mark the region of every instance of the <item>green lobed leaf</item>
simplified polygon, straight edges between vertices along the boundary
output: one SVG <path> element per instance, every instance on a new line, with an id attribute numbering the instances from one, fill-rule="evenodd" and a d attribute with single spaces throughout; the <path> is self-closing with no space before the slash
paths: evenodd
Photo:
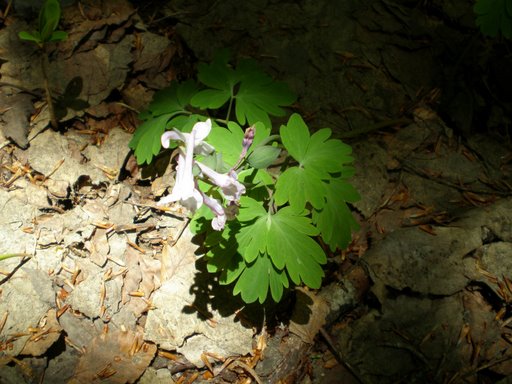
<path id="1" fill-rule="evenodd" d="M 255 147 L 251 154 L 248 156 L 247 160 L 250 166 L 257 169 L 264 169 L 266 168 L 275 162 L 281 152 L 281 149 L 273 146 L 263 145 L 265 146 L 259 146 Z"/>
<path id="2" fill-rule="evenodd" d="M 254 187 L 259 186 L 267 186 L 274 185 L 274 181 L 273 177 L 269 173 L 269 172 L 264 169 L 257 169 L 255 175 L 253 176 L 254 169 L 245 169 L 238 174 L 238 178 L 240 182 L 245 183 L 251 183 Z"/>
<path id="3" fill-rule="evenodd" d="M 266 300 L 269 287 L 273 300 L 278 301 L 281 299 L 284 289 L 290 286 L 285 271 L 276 271 L 268 261 L 268 255 L 262 253 L 249 264 L 244 259 L 238 252 L 238 245 L 234 235 L 239 229 L 237 225 L 230 221 L 223 232 L 211 231 L 206 238 L 205 245 L 210 248 L 206 255 L 207 261 L 207 270 L 211 273 L 215 273 L 220 272 L 219 283 L 225 285 L 236 283 L 233 289 L 233 295 L 241 294 L 243 300 L 248 303 L 258 300 L 262 303 Z"/>
<path id="4" fill-rule="evenodd" d="M 288 152 L 296 161 L 300 162 L 305 157 L 310 138 L 309 129 L 299 114 L 293 113 L 289 119 L 287 124 L 280 127 L 280 134 L 282 143 Z"/>
<path id="5" fill-rule="evenodd" d="M 347 179 L 352 177 L 355 173 L 355 169 L 353 166 L 345 165 L 344 165 L 341 170 L 340 177 L 343 179 Z"/>
<path id="6" fill-rule="evenodd" d="M 331 133 L 330 129 L 322 129 L 310 136 L 307 126 L 298 114 L 293 114 L 286 125 L 280 127 L 280 131 L 282 142 L 289 154 L 298 162 L 299 166 L 286 169 L 278 178 L 275 188 L 275 201 L 278 206 L 288 203 L 297 210 L 302 210 L 308 202 L 317 210 L 321 209 L 325 203 L 326 187 L 325 180 L 329 180 L 335 174 L 341 173 L 344 178 L 343 172 L 350 174 L 351 168 L 347 168 L 347 163 L 352 163 L 351 147 L 336 139 L 330 139 Z"/>
<path id="7" fill-rule="evenodd" d="M 160 136 L 165 132 L 167 122 L 172 116 L 172 114 L 166 114 L 144 122 L 138 127 L 129 143 L 129 147 L 134 150 L 134 153 L 138 164 L 150 163 L 154 156 L 158 154 L 161 148 Z"/>
<path id="8" fill-rule="evenodd" d="M 239 245 L 239 249 L 247 264 L 257 263 L 262 256 L 268 254 L 276 271 L 285 270 L 295 284 L 304 283 L 313 288 L 320 288 L 323 271 L 320 265 L 326 263 L 326 257 L 321 247 L 310 237 L 318 234 L 318 230 L 312 225 L 310 218 L 304 216 L 305 212 L 299 214 L 289 207 L 285 207 L 273 215 L 266 214 L 260 216 L 252 223 L 240 229 L 240 232 L 235 235 Z M 246 277 L 249 272 L 249 268 L 244 271 Z"/>
<path id="9" fill-rule="evenodd" d="M 240 222 L 244 222 L 251 221 L 259 217 L 266 215 L 266 212 L 261 202 L 247 196 L 242 196 L 240 199 L 240 210 L 237 218 Z"/>
<path id="10" fill-rule="evenodd" d="M 233 122 L 229 122 L 227 128 L 228 129 L 218 126 L 213 126 L 211 131 L 206 140 L 210 144 L 215 148 L 217 152 L 221 154 L 224 161 L 231 166 L 235 164 L 238 160 L 241 152 L 244 133 L 240 126 Z"/>
<path id="11" fill-rule="evenodd" d="M 250 264 L 248 264 L 239 277 L 233 291 L 233 295 L 241 294 L 242 300 L 247 303 L 251 303 L 257 300 L 261 303 L 265 302 L 267 296 L 269 285 L 269 275 L 272 269 L 271 263 L 265 255 L 261 255 Z"/>
<path id="12" fill-rule="evenodd" d="M 230 90 L 226 90 L 206 89 L 199 92 L 192 97 L 191 101 L 191 105 L 203 109 L 218 109 L 224 105 L 230 98 L 231 94 Z"/>
<path id="13" fill-rule="evenodd" d="M 344 164 L 352 163 L 354 159 L 350 155 L 352 151 L 351 147 L 339 140 L 329 139 L 331 133 L 330 129 L 323 129 L 316 132 L 312 135 L 308 144 L 308 148 L 304 158 L 300 162 L 304 167 L 313 169 L 320 174 L 320 177 L 324 178 L 328 178 L 330 173 L 340 172 L 342 169 Z"/>
<path id="14" fill-rule="evenodd" d="M 228 122 L 227 129 L 216 125 L 213 126 L 211 131 L 206 140 L 210 144 L 215 147 L 217 152 L 221 154 L 224 161 L 231 166 L 235 164 L 238 160 L 242 151 L 244 132 L 238 124 L 234 122 Z M 249 156 L 257 145 L 268 137 L 271 131 L 261 124 L 256 124 L 255 129 L 256 131 L 252 146 L 248 150 Z"/>
<path id="15" fill-rule="evenodd" d="M 306 216 L 307 212 L 298 213 L 289 207 L 282 208 L 275 215 L 269 215 L 258 201 L 245 196 L 241 200 L 240 214 L 243 220 L 240 227 L 230 221 L 223 232 L 211 233 L 206 237 L 205 246 L 210 249 L 207 253 L 209 272 L 221 272 L 219 283 L 230 284 L 236 281 L 232 294 L 240 294 L 245 302 L 250 303 L 258 300 L 261 304 L 266 300 L 269 292 L 273 300 L 278 301 L 282 298 L 283 292 L 290 286 L 289 278 L 297 285 L 303 283 L 312 288 L 320 288 L 323 275 L 322 264 L 326 263 L 326 257 L 322 249 L 312 237 L 318 235 L 319 231 L 313 226 L 310 218 Z"/>
<path id="16" fill-rule="evenodd" d="M 268 234 L 270 215 L 266 215 L 264 216 L 260 216 L 252 223 L 241 228 L 239 232 L 235 235 L 238 242 L 240 252 L 247 263 L 251 263 L 261 254 L 265 252 L 267 235 Z"/>
<path id="17" fill-rule="evenodd" d="M 198 67 L 198 80 L 205 85 L 209 87 L 209 89 L 202 90 L 192 97 L 190 101 L 191 105 L 203 109 L 217 109 L 223 106 L 232 97 L 234 87 L 239 81 L 235 71 L 229 65 L 229 59 L 230 55 L 228 50 L 223 50 L 218 53 L 210 64 L 200 63 Z"/>
<path id="18" fill-rule="evenodd" d="M 316 228 L 312 225 L 309 218 L 298 214 L 289 207 L 285 207 L 272 216 L 271 225 L 266 237 L 267 251 L 271 259 L 274 266 L 279 270 L 285 267 L 290 279 L 297 285 L 303 283 L 312 288 L 319 288 L 324 274 L 320 264 L 326 263 L 326 257 L 321 247 L 309 236 L 318 232 Z"/>
<path id="19" fill-rule="evenodd" d="M 231 284 L 237 280 L 242 273 L 243 273 L 247 266 L 242 256 L 236 253 L 228 260 L 228 265 L 223 266 L 222 272 L 219 279 L 219 283 L 223 285 L 227 285 Z"/>
<path id="20" fill-rule="evenodd" d="M 271 128 L 271 124 L 269 115 L 276 116 L 282 116 L 286 113 L 282 107 L 289 106 L 296 100 L 296 96 L 284 82 L 276 82 L 269 76 L 262 72 L 254 60 L 242 60 L 238 65 L 236 70 L 237 76 L 240 81 L 240 86 L 235 98 L 236 103 L 235 108 L 236 117 L 239 123 L 243 125 L 247 122 L 251 125 L 259 121 L 263 123 L 267 128 Z"/>
<path id="21" fill-rule="evenodd" d="M 492 37 L 496 37 L 500 31 L 507 38 L 512 38 L 512 0 L 477 0 L 473 9 L 477 15 L 476 24 L 480 29 L 483 34 Z"/>
<path id="22" fill-rule="evenodd" d="M 282 297 L 284 289 L 289 287 L 289 281 L 286 273 L 284 270 L 280 271 L 276 270 L 277 269 L 271 267 L 269 275 L 269 285 L 272 298 L 275 302 L 279 302 Z"/>
<path id="23" fill-rule="evenodd" d="M 161 148 L 161 144 L 160 137 L 168 126 L 187 132 L 191 130 L 192 126 L 198 121 L 198 115 L 190 115 L 186 108 L 192 96 L 197 92 L 198 86 L 194 81 L 185 81 L 187 82 L 173 84 L 169 87 L 155 93 L 152 101 L 148 108 L 148 110 L 140 114 L 140 118 L 145 121 L 137 128 L 128 146 L 134 150 L 138 164 L 150 163 L 154 156 L 158 154 Z"/>
<path id="24" fill-rule="evenodd" d="M 141 118 L 146 119 L 151 117 L 157 117 L 164 114 L 186 113 L 186 107 L 190 102 L 190 100 L 194 94 L 196 94 L 198 90 L 198 86 L 196 82 L 192 80 L 188 80 L 182 83 L 174 83 L 169 87 L 163 89 L 155 93 L 153 99 L 148 108 L 149 116 L 142 116 Z"/>
<path id="25" fill-rule="evenodd" d="M 236 240 L 232 234 L 236 227 L 228 224 L 222 232 L 212 230 L 208 234 L 205 243 L 209 249 L 206 255 L 207 259 L 207 265 L 208 271 L 212 273 L 221 272 L 219 283 L 227 285 L 232 283 L 239 275 L 245 267 L 245 263 L 243 262 L 243 258 L 239 255 Z"/>
<path id="26" fill-rule="evenodd" d="M 275 82 L 269 77 L 261 73 L 253 73 L 253 76 L 247 76 L 241 81 L 239 90 L 235 96 L 236 103 L 235 108 L 236 117 L 239 123 L 243 125 L 247 122 L 252 125 L 259 121 L 263 123 L 266 127 L 270 128 L 271 124 L 269 115 L 276 116 L 282 116 L 286 113 L 282 107 L 291 105 L 296 99 L 296 97 L 286 84 L 281 82 Z"/>
<path id="27" fill-rule="evenodd" d="M 303 210 L 308 202 L 312 204 L 315 208 L 319 209 L 324 205 L 325 199 L 325 185 L 322 180 L 315 171 L 308 168 L 290 167 L 283 172 L 279 177 L 275 186 L 275 191 L 274 195 L 275 203 L 279 206 L 289 203 L 295 210 L 299 212 Z"/>
<path id="28" fill-rule="evenodd" d="M 284 290 L 289 287 L 289 281 L 285 271 L 276 270 L 269 259 L 268 254 L 260 254 L 253 263 L 245 267 L 237 277 L 239 276 L 238 280 L 233 290 L 233 295 L 241 294 L 242 299 L 247 303 L 251 303 L 257 300 L 262 304 L 266 301 L 269 290 L 273 300 L 278 303 L 282 298 Z"/>
<path id="29" fill-rule="evenodd" d="M 340 178 L 329 180 L 326 190 L 326 203 L 321 210 L 313 210 L 312 218 L 313 222 L 319 230 L 322 238 L 332 251 L 338 249 L 344 249 L 350 244 L 352 231 L 358 230 L 359 226 L 346 204 L 347 202 L 354 203 L 360 199 L 360 195 L 351 184 Z"/>
<path id="30" fill-rule="evenodd" d="M 213 89 L 230 91 L 239 80 L 235 71 L 229 66 L 230 53 L 228 49 L 218 51 L 211 63 L 200 63 L 198 66 L 198 80 L 205 85 Z"/>

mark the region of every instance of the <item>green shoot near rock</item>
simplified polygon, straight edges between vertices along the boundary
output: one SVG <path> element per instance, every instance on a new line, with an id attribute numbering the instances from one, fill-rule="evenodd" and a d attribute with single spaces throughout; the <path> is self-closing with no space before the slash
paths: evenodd
<path id="1" fill-rule="evenodd" d="M 49 64 L 48 55 L 46 51 L 46 44 L 50 42 L 57 42 L 67 39 L 67 32 L 56 30 L 60 21 L 61 11 L 59 0 L 45 0 L 39 14 L 38 30 L 31 32 L 23 31 L 19 32 L 19 38 L 23 40 L 30 41 L 38 45 L 42 51 L 41 60 L 41 67 L 43 76 L 45 93 L 50 115 L 50 121 L 53 128 L 57 128 L 58 123 L 55 114 L 53 102 L 48 79 L 48 72 Z"/>

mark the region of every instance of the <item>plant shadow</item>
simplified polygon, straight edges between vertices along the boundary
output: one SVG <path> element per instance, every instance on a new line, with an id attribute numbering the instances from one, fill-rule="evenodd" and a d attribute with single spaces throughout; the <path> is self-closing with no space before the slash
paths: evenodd
<path id="1" fill-rule="evenodd" d="M 282 300 L 278 303 L 274 302 L 269 294 L 266 301 L 261 304 L 257 302 L 247 304 L 241 299 L 240 295 L 233 295 L 233 290 L 234 284 L 224 285 L 219 282 L 220 273 L 212 273 L 208 271 L 206 256 L 201 256 L 196 262 L 196 273 L 193 284 L 190 289 L 195 298 L 193 303 L 182 310 L 186 313 L 196 313 L 200 317 L 206 319 L 213 317 L 212 311 L 216 311 L 223 317 L 228 317 L 235 314 L 236 321 L 240 321 L 245 327 L 252 327 L 260 331 L 265 325 L 269 331 L 273 329 L 278 325 L 288 325 L 295 305 L 296 297 L 296 291 L 292 289 L 285 291 Z M 194 236 L 193 242 L 197 244 L 204 244 L 204 234 Z M 198 255 L 204 255 L 206 251 L 202 246 L 197 251 Z"/>
<path id="2" fill-rule="evenodd" d="M 76 111 L 80 111 L 84 110 L 91 105 L 85 100 L 79 98 L 80 95 L 83 89 L 83 80 L 81 76 L 76 76 L 68 83 L 65 89 L 63 94 L 55 98 L 54 103 L 55 113 L 57 120 L 63 119 L 67 114 L 68 109 Z"/>

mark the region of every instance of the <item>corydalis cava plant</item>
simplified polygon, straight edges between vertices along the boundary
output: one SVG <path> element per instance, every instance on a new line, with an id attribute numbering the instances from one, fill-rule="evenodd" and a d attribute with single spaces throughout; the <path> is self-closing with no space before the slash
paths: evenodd
<path id="1" fill-rule="evenodd" d="M 149 163 L 162 147 L 177 148 L 178 156 L 176 183 L 171 193 L 160 200 L 159 205 L 180 202 L 194 212 L 190 228 L 194 233 L 204 235 L 208 272 L 218 274 L 220 284 L 233 284 L 233 293 L 248 303 L 256 301 L 263 303 L 270 295 L 274 301 L 280 301 L 285 290 L 293 286 L 304 284 L 312 288 L 320 288 L 324 273 L 322 267 L 327 259 L 319 240 L 333 251 L 347 247 L 351 239 L 351 231 L 359 228 L 347 204 L 359 200 L 359 195 L 348 180 L 354 173 L 350 146 L 331 137 L 330 128 L 321 129 L 312 134 L 300 115 L 294 114 L 277 130 L 273 131 L 270 117 L 286 115 L 283 107 L 292 105 L 296 98 L 284 83 L 275 82 L 259 70 L 252 61 L 242 61 L 233 67 L 225 54 L 221 54 L 210 64 L 199 64 L 198 83 L 192 80 L 175 84 L 157 93 L 147 111 L 139 115 L 144 122 L 136 131 L 130 144 L 140 164 Z M 242 129 L 247 124 L 252 128 Z"/>

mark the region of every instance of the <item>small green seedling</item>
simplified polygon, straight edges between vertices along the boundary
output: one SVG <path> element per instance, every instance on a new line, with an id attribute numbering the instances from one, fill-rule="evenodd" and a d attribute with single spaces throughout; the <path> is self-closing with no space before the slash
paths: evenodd
<path id="1" fill-rule="evenodd" d="M 32 32 L 22 31 L 18 34 L 19 38 L 23 40 L 30 41 L 38 45 L 42 52 L 41 66 L 43 75 L 46 98 L 49 110 L 51 126 L 56 129 L 58 124 L 55 112 L 47 74 L 48 73 L 49 61 L 45 48 L 46 44 L 50 42 L 58 42 L 66 39 L 68 35 L 65 31 L 57 30 L 58 25 L 60 20 L 61 12 L 60 4 L 58 0 L 46 0 L 41 9 L 39 15 L 39 26 L 38 30 Z"/>
<path id="2" fill-rule="evenodd" d="M 60 5 L 58 0 L 46 0 L 41 9 L 39 15 L 39 28 L 31 33 L 26 31 L 19 32 L 19 38 L 28 41 L 32 41 L 42 48 L 45 43 L 52 42 L 56 42 L 64 40 L 68 37 L 66 31 L 56 30 L 60 20 L 61 10 Z"/>

